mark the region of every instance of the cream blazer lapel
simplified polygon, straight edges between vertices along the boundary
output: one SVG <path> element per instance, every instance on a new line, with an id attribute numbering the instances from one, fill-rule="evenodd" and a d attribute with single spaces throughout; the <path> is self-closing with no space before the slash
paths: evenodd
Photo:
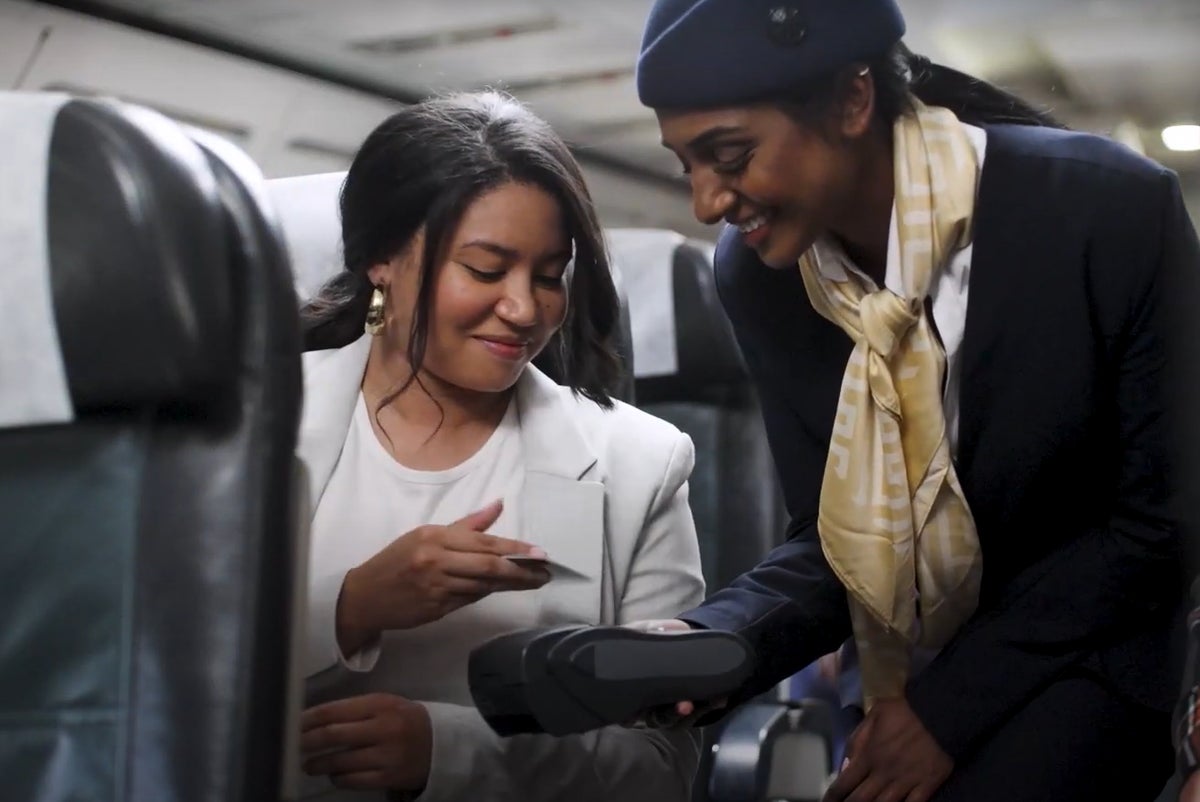
<path id="1" fill-rule="evenodd" d="M 308 483 L 309 519 L 314 514 L 342 451 L 358 399 L 370 349 L 371 338 L 365 335 L 353 343 L 340 349 L 312 352 L 304 354 L 304 397 L 297 453 L 305 466 Z"/>
<path id="2" fill-rule="evenodd" d="M 604 619 L 604 608 L 612 606 L 605 575 L 605 486 L 591 475 L 598 459 L 581 431 L 571 408 L 576 402 L 569 392 L 532 366 L 526 369 L 516 389 L 526 476 L 521 498 L 522 530 L 520 537 L 545 549 L 550 558 L 588 579 L 556 578 L 537 592 L 544 616 L 557 622 L 593 623 Z"/>

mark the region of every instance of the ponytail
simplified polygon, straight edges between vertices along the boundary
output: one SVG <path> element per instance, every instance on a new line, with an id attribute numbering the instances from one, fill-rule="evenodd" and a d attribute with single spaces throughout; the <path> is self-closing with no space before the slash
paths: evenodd
<path id="1" fill-rule="evenodd" d="M 952 111 L 965 123 L 974 125 L 995 124 L 1010 124 L 1064 128 L 1048 111 L 1040 109 L 1012 94 L 985 81 L 951 68 L 931 62 L 926 56 L 914 54 L 902 43 L 895 47 L 895 60 L 903 62 L 908 74 L 908 91 L 926 105 L 945 107 Z"/>
<path id="2" fill-rule="evenodd" d="M 874 80 L 876 114 L 879 119 L 889 125 L 911 109 L 914 97 L 926 105 L 948 108 L 963 122 L 971 125 L 1008 124 L 1060 128 L 1067 128 L 1046 110 L 1040 109 L 1012 94 L 978 78 L 933 62 L 925 56 L 914 54 L 901 41 L 880 56 L 866 63 Z M 864 65 L 860 62 L 852 66 L 844 67 L 773 101 L 794 119 L 807 124 L 822 124 L 839 104 L 851 75 Z"/>

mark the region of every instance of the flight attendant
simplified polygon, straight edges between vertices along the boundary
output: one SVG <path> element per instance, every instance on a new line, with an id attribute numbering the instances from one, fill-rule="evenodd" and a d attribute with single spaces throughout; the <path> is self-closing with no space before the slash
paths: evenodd
<path id="1" fill-rule="evenodd" d="M 725 707 L 752 697 L 844 643 L 855 686 L 844 700 L 863 714 L 828 801 L 1153 800 L 1172 769 L 1169 711 L 1180 686 L 1170 643 L 1182 630 L 1183 550 L 1190 483 L 1183 456 L 1200 454 L 1196 429 L 1199 247 L 1174 173 L 1106 138 L 1066 130 L 1019 98 L 912 54 L 901 42 L 906 26 L 895 0 L 658 0 L 650 13 L 638 62 L 637 88 L 690 181 L 697 219 L 724 224 L 716 254 L 716 284 L 753 376 L 792 520 L 786 542 L 745 575 L 678 619 L 688 626 L 737 631 L 757 648 L 759 669 Z"/>

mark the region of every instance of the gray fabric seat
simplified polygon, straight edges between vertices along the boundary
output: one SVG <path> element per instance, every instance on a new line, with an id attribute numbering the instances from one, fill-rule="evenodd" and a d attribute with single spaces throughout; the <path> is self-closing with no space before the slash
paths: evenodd
<path id="1" fill-rule="evenodd" d="M 610 246 L 629 295 L 635 371 L 635 395 L 639 407 L 678 426 L 694 440 L 696 460 L 689 486 L 689 502 L 694 516 L 708 592 L 713 593 L 750 568 L 783 537 L 787 518 L 757 401 L 734 336 L 716 293 L 711 248 L 670 231 L 642 229 L 613 229 L 608 232 Z M 694 802 L 707 802 L 714 755 L 707 748 L 702 755 L 693 793 Z M 716 744 L 725 724 L 707 727 L 705 744 Z"/>
<path id="2" fill-rule="evenodd" d="M 636 397 L 638 406 L 678 426 L 692 438 L 696 447 L 696 465 L 690 481 L 690 502 L 698 531 L 705 578 L 711 593 L 751 567 L 781 539 L 787 517 L 754 393 L 731 329 L 717 297 L 709 249 L 668 230 L 613 229 L 608 232 L 615 261 L 626 281 L 632 321 Z"/>

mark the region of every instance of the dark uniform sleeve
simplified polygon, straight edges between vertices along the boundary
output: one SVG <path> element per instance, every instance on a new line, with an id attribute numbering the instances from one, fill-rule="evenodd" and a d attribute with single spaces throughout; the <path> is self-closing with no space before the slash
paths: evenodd
<path id="1" fill-rule="evenodd" d="M 703 605 L 680 616 L 696 626 L 738 632 L 754 647 L 758 659 L 757 670 L 728 706 L 757 695 L 837 647 L 851 634 L 845 591 L 823 556 L 816 527 L 817 506 L 828 448 L 828 437 L 850 343 L 843 333 L 815 315 L 807 299 L 798 271 L 772 271 L 741 243 L 735 229 L 727 228 L 720 240 L 716 255 L 717 287 L 758 393 L 769 442 L 792 520 L 786 541 L 767 555 L 760 564 L 711 596 Z"/>

